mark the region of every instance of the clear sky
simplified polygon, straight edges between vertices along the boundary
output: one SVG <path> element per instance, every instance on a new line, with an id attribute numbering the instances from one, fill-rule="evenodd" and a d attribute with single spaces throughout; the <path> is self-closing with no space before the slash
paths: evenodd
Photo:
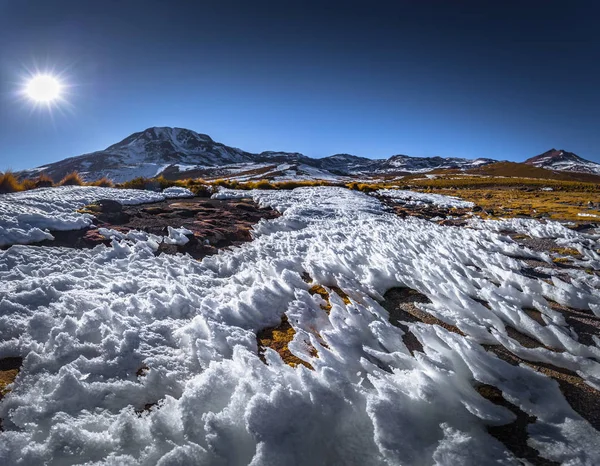
<path id="1" fill-rule="evenodd" d="M 375 0 L 359 2 L 297 1 L 164 1 L 0 0 L 0 168 L 22 169 L 105 148 L 132 133 L 153 126 L 178 126 L 209 134 L 214 139 L 248 151 L 283 150 L 319 157 L 341 152 L 376 158 L 394 155 L 484 157 L 521 161 L 555 147 L 600 163 L 600 10 L 598 1 L 397 1 L 389 4 Z M 34 70 L 59 74 L 67 89 L 66 101 L 51 108 L 35 106 L 21 95 L 27 76 Z"/>

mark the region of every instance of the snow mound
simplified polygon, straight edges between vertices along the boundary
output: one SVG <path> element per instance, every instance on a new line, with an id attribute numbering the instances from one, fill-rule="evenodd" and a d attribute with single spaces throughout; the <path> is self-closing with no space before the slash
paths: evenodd
<path id="1" fill-rule="evenodd" d="M 417 192 L 416 191 L 392 189 L 382 189 L 377 191 L 377 194 L 391 198 L 396 202 L 411 206 L 416 206 L 433 205 L 444 208 L 472 208 L 475 204 L 471 202 L 463 200 L 457 197 Z"/>
<path id="2" fill-rule="evenodd" d="M 54 238 L 47 230 L 63 231 L 80 229 L 88 227 L 93 223 L 94 217 L 89 214 L 76 212 L 84 206 L 101 199 L 108 199 L 116 201 L 124 205 L 130 205 L 157 202 L 170 198 L 187 197 L 194 196 L 188 189 L 176 187 L 168 188 L 162 192 L 96 187 L 66 186 L 67 187 L 44 188 L 15 193 L 0 195 L 0 247 L 15 244 L 26 244 Z"/>
<path id="3" fill-rule="evenodd" d="M 177 229 L 170 226 L 168 228 L 168 235 L 164 241 L 167 244 L 180 245 L 184 245 L 188 243 L 190 239 L 186 236 L 193 235 L 193 232 L 183 227 Z"/>
<path id="4" fill-rule="evenodd" d="M 493 231 L 440 226 L 417 218 L 401 219 L 385 211 L 378 199 L 341 188 L 322 187 L 279 191 L 220 191 L 215 198 L 250 198 L 283 212 L 283 216 L 257 224 L 253 241 L 198 261 L 186 255 L 155 255 L 154 239 L 141 235 L 113 240 L 112 247 L 98 246 L 91 251 L 18 245 L 0 253 L 0 357 L 23 355 L 24 363 L 11 392 L 1 402 L 0 464 L 221 464 L 225 465 L 300 464 L 384 465 L 389 464 L 519 464 L 512 454 L 487 432 L 486 426 L 511 423 L 515 415 L 480 396 L 473 386 L 481 382 L 498 387 L 508 399 L 537 420 L 529 426 L 530 444 L 552 461 L 593 464 L 599 462 L 598 432 L 568 405 L 554 381 L 524 365 L 514 367 L 485 350 L 481 344 L 500 345 L 521 356 L 578 372 L 590 385 L 598 383 L 600 348 L 581 344 L 560 315 L 550 308 L 547 299 L 582 309 L 600 308 L 599 290 L 578 282 L 553 284 L 523 275 L 521 258 L 540 257 Z M 404 333 L 379 303 L 387 289 L 397 286 L 409 287 L 426 295 L 432 303 L 420 305 L 430 314 L 459 328 L 467 338 L 436 325 L 405 323 L 424 348 L 413 356 L 403 341 Z M 287 366 L 275 351 L 267 349 L 264 364 L 257 355 L 256 331 L 279 323 L 284 313 L 296 333 L 288 349 L 315 369 Z M 321 309 L 322 298 L 311 295 L 302 275 L 308 273 L 317 284 L 340 287 L 349 297 L 349 304 L 332 292 L 330 314 Z M 545 345 L 536 349 L 524 348 L 507 334 L 510 326 Z M 547 325 L 541 325 L 522 310 L 526 307 L 538 309 Z M 65 190 L 54 201 L 68 204 L 72 192 Z"/>

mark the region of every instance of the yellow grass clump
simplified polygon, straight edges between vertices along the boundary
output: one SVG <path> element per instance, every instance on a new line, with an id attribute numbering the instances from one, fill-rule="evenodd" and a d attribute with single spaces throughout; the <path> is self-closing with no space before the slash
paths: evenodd
<path id="1" fill-rule="evenodd" d="M 114 182 L 106 177 L 103 177 L 98 180 L 89 183 L 90 186 L 105 187 L 114 187 Z"/>
<path id="2" fill-rule="evenodd" d="M 35 184 L 35 188 L 49 187 L 53 187 L 54 186 L 54 182 L 52 178 L 46 174 L 45 173 L 41 173 L 38 177 L 33 180 Z"/>
<path id="3" fill-rule="evenodd" d="M 11 171 L 7 171 L 0 175 L 0 194 L 22 191 L 24 188 L 22 184 L 18 180 Z"/>
<path id="4" fill-rule="evenodd" d="M 85 184 L 84 180 L 81 177 L 77 172 L 72 172 L 68 174 L 59 182 L 59 186 L 81 186 Z"/>

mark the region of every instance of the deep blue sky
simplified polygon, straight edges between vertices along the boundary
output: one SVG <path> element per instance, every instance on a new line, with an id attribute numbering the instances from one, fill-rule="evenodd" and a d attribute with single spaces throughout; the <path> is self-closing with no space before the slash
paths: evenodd
<path id="1" fill-rule="evenodd" d="M 342 152 L 371 157 L 387 157 L 392 155 L 486 157 L 520 161 L 556 146 L 600 163 L 600 35 L 598 2 L 508 1 L 398 1 L 389 6 L 385 2 L 189 1 L 134 1 L 0 0 L 0 168 L 26 168 L 101 149 L 149 126 L 179 126 L 209 134 L 216 140 L 250 151 L 275 150 L 299 151 L 315 158 Z M 68 103 L 52 110 L 37 108 L 19 95 L 28 70 L 55 70 L 69 87 Z"/>

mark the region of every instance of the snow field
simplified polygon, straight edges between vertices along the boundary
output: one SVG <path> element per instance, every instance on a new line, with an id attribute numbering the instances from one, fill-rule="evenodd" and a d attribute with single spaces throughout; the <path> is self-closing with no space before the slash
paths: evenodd
<path id="1" fill-rule="evenodd" d="M 598 387 L 600 348 L 579 343 L 575 332 L 567 327 L 562 315 L 550 309 L 547 299 L 587 311 L 600 310 L 597 282 L 549 283 L 522 275 L 520 258 L 548 259 L 490 230 L 446 227 L 414 218 L 403 220 L 385 211 L 377 199 L 347 189 L 319 187 L 280 191 L 220 191 L 218 198 L 250 197 L 283 212 L 282 217 L 257 224 L 253 241 L 197 262 L 187 255 L 154 255 L 154 238 L 132 235 L 91 250 L 19 246 L 0 252 L 0 357 L 24 355 L 24 364 L 10 394 L 0 403 L 0 417 L 6 432 L 0 433 L 0 464 L 117 464 L 122 465 L 277 464 L 520 464 L 505 447 L 486 432 L 485 426 L 510 423 L 515 415 L 481 397 L 473 387 L 478 382 L 500 387 L 504 397 L 538 420 L 529 427 L 530 443 L 548 459 L 573 464 L 595 464 L 600 460 L 597 432 L 567 404 L 556 382 L 524 366 L 512 366 L 484 350 L 480 343 L 504 346 L 525 359 L 548 362 L 575 371 L 589 384 Z M 459 328 L 467 337 L 423 323 L 407 324 L 425 350 L 412 356 L 402 340 L 403 330 L 389 322 L 389 314 L 377 301 L 393 286 L 408 286 L 426 295 L 432 302 L 421 307 L 436 317 Z M 284 312 L 297 333 L 289 349 L 316 369 L 286 366 L 276 352 L 267 348 L 265 365 L 257 356 L 256 331 L 278 324 Z M 300 276 L 306 271 L 318 284 L 340 287 L 351 298 L 350 306 L 330 292 L 331 312 L 327 316 Z M 550 348 L 525 348 L 507 335 L 507 324 Z M 524 306 L 540 310 L 547 325 L 539 324 L 522 311 Z M 66 190 L 50 200 L 59 205 L 69 204 L 72 194 Z M 311 357 L 308 343 L 318 351 Z"/>

